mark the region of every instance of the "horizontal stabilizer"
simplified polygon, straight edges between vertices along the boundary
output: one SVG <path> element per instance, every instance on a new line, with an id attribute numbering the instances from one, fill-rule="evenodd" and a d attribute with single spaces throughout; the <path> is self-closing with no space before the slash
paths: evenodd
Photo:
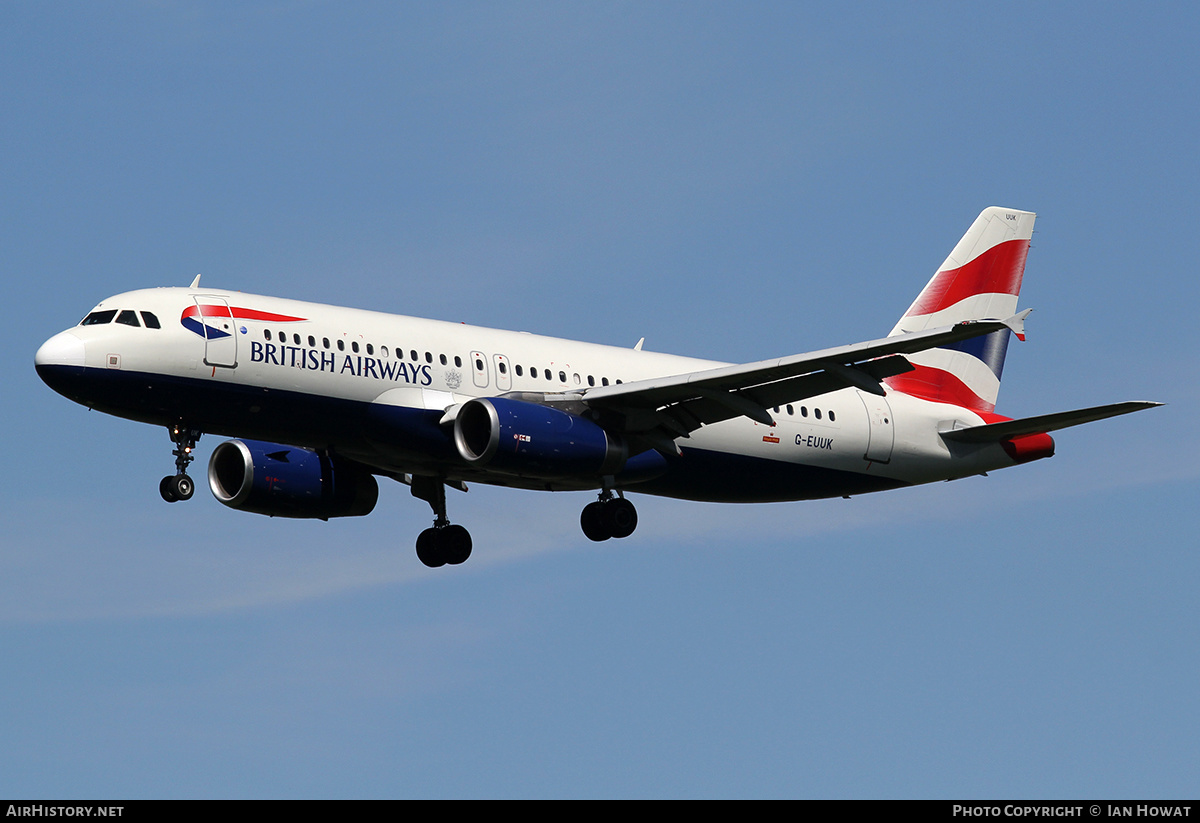
<path id="1" fill-rule="evenodd" d="M 1024 321 L 1034 309 L 1026 309 L 1004 321 L 1006 326 L 1017 336 L 1019 340 L 1024 341 L 1026 338 L 1024 326 Z"/>
<path id="2" fill-rule="evenodd" d="M 1070 411 L 1049 414 L 941 432 L 942 439 L 971 443 L 996 442 L 1008 438 L 1038 433 L 1045 433 L 1158 406 L 1164 404 L 1148 401 L 1130 401 Z"/>

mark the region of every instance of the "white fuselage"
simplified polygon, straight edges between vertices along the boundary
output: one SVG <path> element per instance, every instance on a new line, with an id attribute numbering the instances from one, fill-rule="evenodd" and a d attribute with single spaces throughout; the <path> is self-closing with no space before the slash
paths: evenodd
<path id="1" fill-rule="evenodd" d="M 291 445 L 336 450 L 385 474 L 432 473 L 445 478 L 541 488 L 599 488 L 600 477 L 560 483 L 528 483 L 474 469 L 434 442 L 447 411 L 468 400 L 517 392 L 562 396 L 585 395 L 590 388 L 716 368 L 717 362 L 502 330 L 211 289 L 162 288 L 127 292 L 103 301 L 92 313 L 114 311 L 126 320 L 80 325 L 51 338 L 38 354 L 39 370 L 65 369 L 57 390 L 82 403 L 121 416 L 163 425 L 185 419 L 205 432 L 276 440 Z M 696 499 L 750 501 L 827 497 L 965 476 L 1014 464 L 997 444 L 951 447 L 937 432 L 985 422 L 971 410 L 888 391 L 885 398 L 846 388 L 770 410 L 774 426 L 741 417 L 702 427 L 678 442 L 681 453 L 666 476 L 627 487 L 631 490 Z M 409 437 L 402 422 L 384 435 L 356 430 L 356 414 L 386 407 L 405 414 L 396 420 L 422 420 L 422 431 Z M 161 328 L 147 328 L 145 312 L 156 317 Z"/>

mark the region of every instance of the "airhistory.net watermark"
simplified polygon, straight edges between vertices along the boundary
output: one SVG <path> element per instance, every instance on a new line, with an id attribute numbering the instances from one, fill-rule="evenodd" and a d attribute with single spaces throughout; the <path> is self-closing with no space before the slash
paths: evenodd
<path id="1" fill-rule="evenodd" d="M 122 817 L 125 806 L 60 805 L 32 804 L 26 805 L 8 804 L 6 811 L 6 817 Z"/>

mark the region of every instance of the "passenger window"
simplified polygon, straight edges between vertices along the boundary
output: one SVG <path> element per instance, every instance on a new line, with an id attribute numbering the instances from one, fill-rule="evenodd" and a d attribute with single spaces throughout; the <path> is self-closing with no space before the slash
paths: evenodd
<path id="1" fill-rule="evenodd" d="M 515 366 L 515 374 L 519 377 L 523 376 L 523 367 L 519 364 Z"/>
<path id="2" fill-rule="evenodd" d="M 564 371 L 560 371 L 559 374 L 559 380 L 560 382 L 565 384 L 567 382 L 566 379 L 566 375 Z"/>
<path id="3" fill-rule="evenodd" d="M 822 419 L 822 414 L 821 410 L 818 408 L 814 410 L 814 417 L 819 420 Z"/>
<path id="4" fill-rule="evenodd" d="M 433 361 L 432 353 L 427 351 L 426 353 L 425 351 L 425 358 L 427 363 L 432 363 Z"/>
<path id="5" fill-rule="evenodd" d="M 93 325 L 107 324 L 111 322 L 117 314 L 117 310 L 103 310 L 105 311 L 92 312 L 83 319 L 80 324 L 84 326 Z"/>
<path id="6" fill-rule="evenodd" d="M 272 337 L 271 333 L 269 329 L 264 329 L 264 336 L 265 340 L 270 341 L 271 341 Z"/>
<path id="7" fill-rule="evenodd" d="M 293 341 L 295 345 L 300 345 L 301 343 L 301 338 L 299 334 L 294 334 L 293 337 Z"/>
<path id="8" fill-rule="evenodd" d="M 594 376 L 590 375 L 589 374 L 587 380 L 589 386 L 593 387 L 596 385 Z"/>
<path id="9" fill-rule="evenodd" d="M 337 342 L 337 347 L 339 351 L 345 351 L 345 345 L 344 340 L 339 339 Z"/>
<path id="10" fill-rule="evenodd" d="M 359 344 L 355 341 L 354 340 L 351 344 L 351 348 L 354 353 L 358 353 L 359 349 Z"/>
<path id="11" fill-rule="evenodd" d="M 380 346 L 380 354 L 382 358 L 387 358 L 389 353 L 387 346 Z"/>
<path id="12" fill-rule="evenodd" d="M 607 377 L 603 377 L 602 376 L 601 381 L 602 386 L 607 386 L 609 385 L 609 381 Z"/>
<path id="13" fill-rule="evenodd" d="M 800 414 L 802 418 L 807 418 L 808 414 L 807 406 L 800 406 Z"/>
<path id="14" fill-rule="evenodd" d="M 505 363 L 501 361 L 498 364 L 497 368 L 501 375 L 507 374 L 507 367 Z"/>
<path id="15" fill-rule="evenodd" d="M 828 414 L 828 418 L 830 422 L 836 421 L 835 420 L 835 415 L 834 411 L 830 410 Z"/>
<path id="16" fill-rule="evenodd" d="M 323 338 L 322 340 L 323 346 L 326 350 L 330 348 L 330 342 L 328 338 Z"/>
<path id="17" fill-rule="evenodd" d="M 444 366 L 447 365 L 448 361 L 446 355 L 440 353 L 439 358 L 440 364 Z"/>
<path id="18" fill-rule="evenodd" d="M 129 310 L 122 310 L 116 319 L 116 322 L 122 324 L 135 327 L 140 327 L 140 324 L 137 318 L 136 312 Z"/>
<path id="19" fill-rule="evenodd" d="M 410 353 L 411 357 L 410 359 L 415 362 L 419 359 L 418 356 L 418 352 L 415 350 L 411 350 Z"/>
<path id="20" fill-rule="evenodd" d="M 142 311 L 141 314 L 144 324 L 148 328 L 153 329 L 157 329 L 161 328 L 160 324 L 157 318 L 152 312 Z"/>
<path id="21" fill-rule="evenodd" d="M 454 362 L 456 367 L 461 367 L 462 365 L 461 357 L 457 356 L 454 357 Z"/>
<path id="22" fill-rule="evenodd" d="M 366 343 L 366 353 L 369 355 L 373 355 L 374 352 L 372 344 L 368 343 L 367 345 Z"/>
<path id="23" fill-rule="evenodd" d="M 794 414 L 793 406 L 789 404 L 789 405 L 786 406 L 787 413 L 789 416 L 793 416 Z"/>

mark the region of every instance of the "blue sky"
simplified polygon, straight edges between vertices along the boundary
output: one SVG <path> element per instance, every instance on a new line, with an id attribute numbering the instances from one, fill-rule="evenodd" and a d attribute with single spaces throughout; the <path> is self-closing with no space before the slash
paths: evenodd
<path id="1" fill-rule="evenodd" d="M 11 310 L 3 331 L 4 470 L 0 475 L 0 795 L 56 797 L 1192 797 L 1200 745 L 1197 577 L 1197 292 L 1192 243 L 1198 216 L 1196 11 L 1184 4 L 896 5 L 629 3 L 12 3 L 0 4 L 0 256 Z M 1027 342 L 1011 346 L 998 410 L 1014 417 L 1129 399 L 1164 400 L 1168 407 L 1060 433 L 1056 458 L 980 478 L 848 500 L 738 507 L 638 498 L 641 523 L 634 539 L 595 546 L 577 527 L 586 497 L 479 488 L 451 496 L 451 518 L 472 528 L 476 555 L 459 569 L 425 570 L 411 550 L 429 507 L 391 486 L 370 518 L 291 523 L 226 510 L 202 490 L 188 505 L 164 505 L 155 487 L 173 463 L 166 432 L 86 411 L 43 387 L 31 367 L 35 348 L 113 292 L 203 279 L 220 287 L 497 326 L 743 362 L 877 337 L 887 332 L 974 217 L 988 204 L 1039 212 L 1021 305 L 1034 308 Z"/>

